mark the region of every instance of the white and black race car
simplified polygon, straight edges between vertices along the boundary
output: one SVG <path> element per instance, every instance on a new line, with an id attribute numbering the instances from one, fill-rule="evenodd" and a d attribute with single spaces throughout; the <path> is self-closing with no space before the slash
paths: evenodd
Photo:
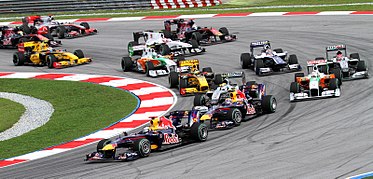
<path id="1" fill-rule="evenodd" d="M 253 42 L 250 45 L 250 53 L 242 53 L 240 59 L 240 64 L 243 69 L 251 68 L 255 71 L 257 75 L 261 75 L 266 74 L 273 72 L 286 71 L 290 72 L 293 71 L 300 71 L 302 68 L 298 62 L 297 56 L 294 53 L 288 56 L 288 52 L 284 51 L 280 48 L 276 49 L 271 49 L 270 41 L 266 40 L 261 41 Z"/>
<path id="2" fill-rule="evenodd" d="M 188 52 L 191 54 L 198 54 L 206 51 L 205 50 L 205 49 L 200 47 L 197 41 L 193 40 L 190 41 L 190 43 L 186 43 L 179 41 L 174 41 L 170 39 L 165 37 L 163 33 L 154 32 L 150 31 L 145 31 L 143 32 L 134 32 L 133 35 L 134 37 L 134 41 L 130 41 L 128 44 L 128 52 L 129 56 L 137 55 L 141 55 L 141 54 L 145 48 L 149 47 L 155 49 L 155 51 L 161 55 L 168 55 L 172 54 L 176 55 L 180 54 L 184 55 Z"/>

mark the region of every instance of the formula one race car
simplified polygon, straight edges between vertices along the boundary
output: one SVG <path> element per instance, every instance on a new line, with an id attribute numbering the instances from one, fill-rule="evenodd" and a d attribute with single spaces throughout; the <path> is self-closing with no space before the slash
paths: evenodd
<path id="1" fill-rule="evenodd" d="M 190 43 L 186 43 L 179 41 L 174 41 L 170 39 L 165 37 L 163 33 L 158 33 L 149 31 L 146 31 L 142 32 L 135 32 L 133 33 L 134 41 L 129 42 L 128 45 L 128 52 L 129 56 L 137 55 L 141 55 L 141 54 L 145 48 L 149 47 L 155 49 L 156 52 L 162 55 L 168 55 L 172 54 L 177 55 L 181 54 L 185 55 L 188 50 L 190 54 L 199 54 L 206 51 L 205 50 L 205 49 L 200 47 L 197 42 L 198 41 L 190 41 Z M 141 38 L 144 41 L 140 41 Z"/>
<path id="2" fill-rule="evenodd" d="M 47 41 L 50 46 L 59 46 L 61 45 L 61 41 L 56 41 L 50 40 L 47 38 L 41 35 L 37 34 L 24 34 L 19 27 L 0 26 L 1 37 L 0 38 L 0 48 L 17 48 L 17 44 L 29 41 Z"/>
<path id="3" fill-rule="evenodd" d="M 248 68 L 252 68 L 257 75 L 267 74 L 272 72 L 285 71 L 299 71 L 302 69 L 295 54 L 290 55 L 287 58 L 288 52 L 284 51 L 280 48 L 271 50 L 270 41 L 264 40 L 265 41 L 252 42 L 250 45 L 250 53 L 242 53 L 240 59 L 240 64 L 243 69 Z M 257 49 L 260 49 L 260 53 L 258 55 Z"/>
<path id="4" fill-rule="evenodd" d="M 117 160 L 128 161 L 137 159 L 141 157 L 148 157 L 152 151 L 154 151 L 176 146 L 193 141 L 203 142 L 207 140 L 208 134 L 208 128 L 205 124 L 193 121 L 192 114 L 196 114 L 188 111 L 174 111 L 169 114 L 169 119 L 163 116 L 159 118 L 152 118 L 150 122 L 150 127 L 145 127 L 143 131 L 128 135 L 124 132 L 124 136 L 121 136 L 114 140 L 104 139 L 99 142 L 97 146 L 97 151 L 86 155 L 86 161 L 105 160 Z M 125 149 L 124 153 L 118 153 L 120 148 Z"/>
<path id="5" fill-rule="evenodd" d="M 229 34 L 229 32 L 227 28 L 226 27 L 222 27 L 219 29 L 204 27 L 197 27 L 193 19 L 170 19 L 164 21 L 164 26 L 165 28 L 164 33 L 167 38 L 170 38 L 174 40 L 180 40 L 184 42 L 190 42 L 191 40 L 195 40 L 200 44 L 210 44 L 218 42 L 227 42 L 234 41 L 238 38 L 233 34 Z M 172 30 L 172 25 L 176 25 L 176 30 Z"/>
<path id="6" fill-rule="evenodd" d="M 148 76 L 155 77 L 163 75 L 168 75 L 171 71 L 175 71 L 177 66 L 177 65 L 174 61 L 170 59 L 172 57 L 168 56 L 161 56 L 156 53 L 153 48 L 145 48 L 143 51 L 142 56 L 138 58 L 128 57 L 123 57 L 121 63 L 122 69 L 124 72 L 129 71 L 136 71 L 144 73 Z"/>
<path id="7" fill-rule="evenodd" d="M 277 103 L 275 97 L 271 95 L 266 95 L 266 88 L 264 84 L 258 84 L 254 81 L 250 81 L 241 86 L 233 85 L 228 83 L 224 83 L 219 87 L 211 93 L 201 94 L 196 94 L 194 100 L 194 104 L 195 108 L 199 109 L 202 113 L 205 112 L 200 119 L 201 121 L 210 120 L 210 127 L 216 129 L 221 129 L 230 128 L 235 126 L 240 125 L 241 121 L 245 119 L 245 117 L 252 116 L 256 116 L 268 113 L 273 113 L 276 111 Z"/>
<path id="8" fill-rule="evenodd" d="M 199 71 L 199 62 L 197 61 L 181 61 L 179 66 L 183 67 L 184 66 L 185 68 L 185 63 L 186 64 L 194 66 L 188 70 L 182 71 L 178 71 L 170 72 L 169 76 L 169 80 L 170 88 L 175 88 L 179 87 L 179 92 L 181 96 L 193 95 L 196 93 L 204 93 L 210 90 L 212 86 L 212 85 L 216 84 L 217 85 L 222 83 L 223 79 L 221 74 L 214 74 L 211 67 L 206 67 L 202 69 L 202 72 Z"/>
<path id="9" fill-rule="evenodd" d="M 335 46 L 330 46 L 326 47 L 326 55 L 327 63 L 330 68 L 338 68 L 341 70 L 342 74 L 342 80 L 351 80 L 355 79 L 368 78 L 369 76 L 367 67 L 364 60 L 360 60 L 360 57 L 358 53 L 351 53 L 348 59 L 347 54 L 346 45 L 333 45 Z M 330 52 L 337 52 L 336 56 L 330 57 Z M 318 58 L 322 60 L 322 57 Z"/>
<path id="10" fill-rule="evenodd" d="M 332 97 L 338 97 L 341 95 L 340 86 L 340 80 L 336 76 L 341 74 L 340 69 L 336 68 L 330 70 L 325 60 L 317 59 L 316 60 L 308 61 L 308 75 L 304 77 L 304 73 L 295 73 L 295 82 L 292 82 L 290 86 L 290 101 L 317 98 Z M 319 72 L 324 71 L 328 73 Z"/>
<path id="11" fill-rule="evenodd" d="M 13 53 L 13 62 L 15 66 L 20 66 L 25 64 L 29 64 L 42 66 L 46 65 L 50 68 L 60 68 L 77 65 L 90 63 L 92 61 L 91 58 L 85 58 L 83 52 L 80 50 L 75 50 L 74 53 L 67 52 L 63 50 L 57 50 L 50 47 L 47 43 L 38 41 L 32 41 L 28 42 L 22 43 L 18 45 L 18 52 Z"/>
<path id="12" fill-rule="evenodd" d="M 55 20 L 53 16 L 29 16 L 22 19 L 23 23 L 23 26 L 25 33 L 30 34 L 28 33 L 49 34 L 51 35 L 44 35 L 51 39 L 53 38 L 48 36 L 58 37 L 59 39 L 66 38 L 71 38 L 90 35 L 97 34 L 98 30 L 94 28 L 90 28 L 90 25 L 86 22 L 81 22 L 79 25 L 71 23 L 61 23 Z M 29 23 L 33 23 L 33 26 L 29 26 Z"/>

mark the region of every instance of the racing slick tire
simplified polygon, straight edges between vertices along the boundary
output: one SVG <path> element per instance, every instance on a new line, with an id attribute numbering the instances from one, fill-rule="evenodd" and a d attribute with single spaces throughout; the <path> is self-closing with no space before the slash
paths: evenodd
<path id="1" fill-rule="evenodd" d="M 295 73 L 294 76 L 294 82 L 297 82 L 297 78 L 299 77 L 303 77 L 306 75 L 303 73 Z"/>
<path id="2" fill-rule="evenodd" d="M 192 49 L 194 49 L 199 48 L 199 44 L 197 40 L 193 39 L 190 41 L 191 46 L 192 44 Z M 191 50 L 191 49 L 190 48 L 190 50 Z"/>
<path id="3" fill-rule="evenodd" d="M 360 60 L 359 53 L 351 53 L 350 55 L 350 59 L 356 59 Z"/>
<path id="4" fill-rule="evenodd" d="M 290 87 L 290 92 L 293 93 L 300 93 L 300 85 L 296 82 L 291 82 Z"/>
<path id="5" fill-rule="evenodd" d="M 211 67 L 204 67 L 203 69 L 202 67 L 202 72 L 205 72 L 212 73 L 213 71 Z"/>
<path id="6" fill-rule="evenodd" d="M 367 68 L 365 64 L 365 61 L 361 60 L 362 61 L 358 61 L 357 68 L 357 70 L 358 72 L 363 71 L 367 71 Z"/>
<path id="7" fill-rule="evenodd" d="M 96 150 L 98 152 L 102 151 L 100 150 L 103 149 L 107 144 L 111 143 L 111 140 L 109 139 L 102 139 L 102 141 L 101 139 L 97 145 Z"/>
<path id="8" fill-rule="evenodd" d="M 245 69 L 250 67 L 251 66 L 252 66 L 251 56 L 250 53 L 242 53 L 240 57 L 240 62 L 242 69 Z"/>
<path id="9" fill-rule="evenodd" d="M 283 53 L 283 49 L 279 48 L 277 49 L 272 50 L 277 53 Z"/>
<path id="10" fill-rule="evenodd" d="M 147 61 L 146 64 L 146 75 L 149 76 L 150 76 L 150 72 L 149 74 L 150 70 L 154 70 L 155 69 L 154 65 L 151 61 Z"/>
<path id="11" fill-rule="evenodd" d="M 74 51 L 73 54 L 79 58 L 84 58 L 84 54 L 82 50 L 78 49 Z"/>
<path id="12" fill-rule="evenodd" d="M 171 71 L 173 72 L 170 72 L 169 76 L 169 80 L 170 88 L 176 88 L 178 85 L 179 81 L 179 77 L 177 72 Z"/>
<path id="13" fill-rule="evenodd" d="M 192 40 L 193 40 L 197 41 L 198 45 L 201 40 L 202 40 L 202 36 L 201 33 L 197 32 L 193 32 L 192 35 L 191 41 Z"/>
<path id="14" fill-rule="evenodd" d="M 214 83 L 217 85 L 219 85 L 223 83 L 223 78 L 221 74 L 216 74 L 214 77 Z"/>
<path id="15" fill-rule="evenodd" d="M 151 144 L 149 140 L 145 138 L 137 140 L 134 142 L 134 146 L 133 148 L 136 153 L 137 151 L 140 156 L 141 157 L 148 157 L 150 155 L 151 151 Z"/>
<path id="16" fill-rule="evenodd" d="M 24 65 L 25 57 L 23 53 L 19 52 L 15 52 L 13 55 L 13 62 L 15 66 L 20 66 Z"/>
<path id="17" fill-rule="evenodd" d="M 295 54 L 291 54 L 290 56 L 289 54 L 289 58 L 288 61 L 289 65 L 298 64 L 298 59 L 296 55 Z"/>
<path id="18" fill-rule="evenodd" d="M 134 55 L 136 55 L 135 51 L 133 51 L 133 46 L 139 45 L 138 44 L 138 43 L 134 41 L 130 41 L 127 46 L 127 50 L 128 54 L 130 57 Z"/>
<path id="19" fill-rule="evenodd" d="M 123 72 L 130 71 L 131 67 L 133 63 L 131 57 L 123 57 L 121 63 L 121 65 Z"/>
<path id="20" fill-rule="evenodd" d="M 277 102 L 274 96 L 270 95 L 266 95 L 268 96 L 263 96 L 262 101 L 262 106 L 263 112 L 268 113 L 274 113 L 276 110 L 277 106 Z"/>
<path id="21" fill-rule="evenodd" d="M 178 55 L 176 58 L 177 64 L 181 65 L 180 64 L 180 63 L 178 62 L 183 61 L 185 60 L 185 56 L 183 55 Z"/>
<path id="22" fill-rule="evenodd" d="M 219 37 L 221 41 L 225 41 L 225 37 L 229 35 L 229 32 L 227 28 L 225 27 L 221 27 L 219 30 L 220 33 L 222 33 L 222 36 L 219 36 Z"/>
<path id="23" fill-rule="evenodd" d="M 332 79 L 330 79 L 329 84 L 329 90 L 335 90 L 339 88 L 339 81 L 338 83 L 339 79 L 335 78 Z"/>
<path id="24" fill-rule="evenodd" d="M 60 40 L 61 39 L 65 38 L 65 34 L 66 30 L 64 26 L 59 26 L 59 28 L 58 26 L 56 30 L 57 36 Z"/>
<path id="25" fill-rule="evenodd" d="M 86 22 L 82 22 L 79 24 L 87 29 L 90 29 L 90 25 Z"/>
<path id="26" fill-rule="evenodd" d="M 339 79 L 338 80 L 338 84 L 341 85 L 342 85 L 342 80 L 343 76 L 340 68 L 334 68 L 330 71 L 332 72 L 330 73 L 335 75 L 335 78 Z"/>
<path id="27" fill-rule="evenodd" d="M 188 79 L 180 79 L 179 87 L 182 88 L 188 88 Z"/>
<path id="28" fill-rule="evenodd" d="M 264 63 L 262 59 L 257 59 L 259 60 L 255 60 L 254 64 L 255 68 L 254 68 L 256 75 L 261 75 L 260 68 L 263 68 L 264 67 Z"/>
<path id="29" fill-rule="evenodd" d="M 19 39 L 18 42 L 18 43 L 22 43 L 30 41 L 28 38 L 24 37 L 23 37 Z"/>
<path id="30" fill-rule="evenodd" d="M 168 38 L 172 39 L 172 35 L 171 31 L 167 30 L 164 30 L 162 31 L 164 35 L 164 38 Z"/>
<path id="31" fill-rule="evenodd" d="M 241 124 L 242 118 L 242 114 L 240 110 L 236 108 L 230 108 L 227 114 L 227 120 L 229 120 L 233 122 L 235 126 L 239 126 Z"/>
<path id="32" fill-rule="evenodd" d="M 46 63 L 49 69 L 50 68 L 54 68 L 53 64 L 57 61 L 56 57 L 52 54 L 48 55 L 46 57 Z"/>
<path id="33" fill-rule="evenodd" d="M 162 55 L 169 55 L 171 52 L 171 50 L 168 45 L 164 44 L 161 44 L 159 48 L 159 53 Z"/>
<path id="34" fill-rule="evenodd" d="M 206 104 L 206 98 L 205 94 L 197 93 L 196 92 L 194 99 L 194 106 L 205 106 Z"/>
<path id="35" fill-rule="evenodd" d="M 326 65 L 322 65 L 321 67 L 320 65 L 319 72 L 321 73 L 328 74 L 328 67 Z"/>
<path id="36" fill-rule="evenodd" d="M 206 124 L 202 123 L 194 122 L 191 127 L 190 132 L 191 135 L 193 139 L 199 142 L 203 142 L 207 140 L 208 136 L 208 128 Z"/>

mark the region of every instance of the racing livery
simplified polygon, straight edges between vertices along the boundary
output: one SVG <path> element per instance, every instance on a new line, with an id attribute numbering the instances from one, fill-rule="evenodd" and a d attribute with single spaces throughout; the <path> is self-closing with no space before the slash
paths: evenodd
<path id="1" fill-rule="evenodd" d="M 97 34 L 98 30 L 94 28 L 91 28 L 89 24 L 86 22 L 82 22 L 78 25 L 79 24 L 67 23 L 62 23 L 55 20 L 53 16 L 42 16 L 36 15 L 38 16 L 29 16 L 22 19 L 23 23 L 23 29 L 26 34 L 33 33 L 41 34 L 49 38 L 49 39 L 53 39 L 53 37 L 58 37 L 59 39 L 66 38 L 72 38 L 84 36 Z M 33 24 L 33 26 L 29 26 L 29 22 Z"/>
<path id="2" fill-rule="evenodd" d="M 336 77 L 341 73 L 339 69 L 329 69 L 326 60 L 319 59 L 315 59 L 317 60 L 312 60 L 308 61 L 308 75 L 306 76 L 302 73 L 295 73 L 295 82 L 292 82 L 290 86 L 290 101 L 294 101 L 298 100 L 318 98 L 331 97 L 338 97 L 341 95 L 340 86 L 340 80 Z M 328 73 L 325 73 L 319 71 L 324 71 Z"/>
<path id="3" fill-rule="evenodd" d="M 129 71 L 136 71 L 144 73 L 148 76 L 155 77 L 164 75 L 168 75 L 171 71 L 175 71 L 177 66 L 177 65 L 172 59 L 171 61 L 172 56 L 163 56 L 159 55 L 151 48 L 144 48 L 143 52 L 141 57 L 131 57 L 127 56 L 122 58 L 121 65 L 122 69 L 124 72 Z"/>
<path id="4" fill-rule="evenodd" d="M 240 125 L 241 121 L 250 116 L 256 116 L 268 113 L 274 113 L 277 107 L 277 103 L 275 97 L 271 95 L 266 95 L 266 86 L 263 84 L 258 84 L 254 81 L 247 82 L 240 86 L 230 84 L 228 80 L 227 83 L 224 83 L 211 93 L 201 94 L 196 94 L 194 100 L 194 106 L 198 109 L 203 112 L 203 114 L 200 120 L 204 121 L 206 120 L 210 120 L 210 128 L 215 129 L 222 129 L 231 128 Z"/>
<path id="5" fill-rule="evenodd" d="M 266 40 L 262 41 L 252 42 L 250 45 L 250 53 L 242 53 L 240 59 L 240 64 L 243 69 L 250 68 L 254 70 L 257 75 L 261 75 L 266 74 L 273 72 L 285 71 L 289 72 L 294 71 L 299 71 L 302 69 L 295 54 L 288 55 L 288 51 L 284 51 L 280 48 L 276 49 L 271 49 L 270 41 Z M 258 48 L 261 51 L 258 55 Z"/>
<path id="6" fill-rule="evenodd" d="M 339 68 L 341 71 L 341 79 L 344 80 L 351 80 L 355 79 L 368 78 L 369 76 L 368 69 L 366 65 L 364 60 L 360 60 L 360 57 L 358 53 L 351 53 L 348 58 L 347 55 L 347 49 L 346 45 L 333 45 L 335 46 L 330 46 L 326 47 L 326 57 L 327 63 L 330 68 Z M 330 53 L 335 53 L 333 52 L 337 52 L 336 56 L 330 56 Z M 318 58 L 322 60 L 322 57 Z"/>
<path id="7" fill-rule="evenodd" d="M 174 40 L 180 40 L 184 42 L 189 42 L 192 40 L 196 40 L 200 44 L 212 44 L 218 42 L 227 42 L 234 41 L 238 38 L 235 34 L 229 34 L 227 27 L 222 27 L 219 29 L 204 27 L 199 27 L 195 25 L 194 19 L 170 19 L 164 21 L 165 30 L 163 31 L 166 37 L 170 38 Z M 172 26 L 176 26 L 176 30 L 172 30 Z"/>
<path id="8" fill-rule="evenodd" d="M 207 140 L 208 134 L 208 127 L 204 124 L 193 120 L 193 116 L 196 114 L 189 111 L 172 111 L 167 117 L 163 116 L 158 118 L 153 116 L 150 121 L 150 127 L 145 127 L 141 132 L 130 134 L 124 133 L 124 135 L 112 140 L 108 139 L 104 139 L 99 142 L 97 146 L 97 151 L 86 155 L 86 161 L 109 160 L 117 160 L 128 161 L 137 159 L 141 157 L 148 157 L 152 151 L 161 150 L 170 147 L 176 146 L 193 141 L 203 142 Z M 117 152 L 120 147 L 126 150 L 122 153 Z"/>
<path id="9" fill-rule="evenodd" d="M 13 54 L 13 62 L 15 66 L 21 66 L 25 64 L 28 64 L 42 66 L 46 65 L 49 68 L 60 68 L 78 65 L 90 63 L 93 59 L 84 57 L 84 53 L 80 50 L 75 50 L 74 53 L 67 52 L 63 50 L 59 50 L 49 47 L 48 43 L 37 41 L 31 41 L 29 42 L 25 42 L 18 45 L 18 51 Z"/>
<path id="10" fill-rule="evenodd" d="M 168 55 L 172 54 L 177 55 L 181 54 L 185 55 L 189 50 L 189 54 L 199 54 L 206 51 L 205 50 L 205 49 L 200 47 L 196 41 L 192 41 L 189 43 L 178 41 L 171 40 L 170 38 L 165 38 L 164 34 L 150 31 L 144 31 L 142 32 L 135 32 L 133 33 L 134 41 L 129 42 L 127 47 L 129 56 L 137 55 L 141 55 L 141 54 L 145 48 L 152 48 L 158 53 L 162 55 Z"/>

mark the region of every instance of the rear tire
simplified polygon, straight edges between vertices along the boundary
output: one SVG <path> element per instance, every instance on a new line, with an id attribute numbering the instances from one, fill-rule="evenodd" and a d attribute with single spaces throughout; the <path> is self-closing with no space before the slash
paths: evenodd
<path id="1" fill-rule="evenodd" d="M 123 72 L 130 71 L 131 69 L 132 64 L 133 64 L 131 57 L 123 57 L 121 63 L 121 65 Z"/>
<path id="2" fill-rule="evenodd" d="M 90 29 L 90 25 L 86 22 L 82 22 L 79 24 L 87 29 Z"/>
<path id="3" fill-rule="evenodd" d="M 84 58 L 84 54 L 82 50 L 78 49 L 74 51 L 73 54 L 79 58 Z"/>
<path id="4" fill-rule="evenodd" d="M 229 35 L 229 32 L 227 28 L 226 27 L 222 27 L 219 29 L 219 33 L 220 32 L 224 35 L 220 36 L 219 37 L 221 41 L 225 41 L 225 37 Z"/>
<path id="5" fill-rule="evenodd" d="M 151 144 L 149 140 L 145 138 L 137 140 L 134 143 L 134 151 L 138 152 L 138 154 L 142 157 L 148 157 L 150 155 L 151 151 Z"/>
<path id="6" fill-rule="evenodd" d="M 102 141 L 101 139 L 97 145 L 96 151 L 98 152 L 102 151 L 100 150 L 103 149 L 106 145 L 111 143 L 111 140 L 109 139 L 102 139 Z"/>
<path id="7" fill-rule="evenodd" d="M 205 72 L 212 73 L 213 71 L 211 67 L 204 67 L 203 69 L 202 67 L 202 72 Z"/>
<path id="8" fill-rule="evenodd" d="M 363 71 L 367 71 L 367 68 L 365 64 L 365 61 L 361 60 L 362 61 L 358 61 L 357 68 L 357 70 L 358 72 Z"/>
<path id="9" fill-rule="evenodd" d="M 335 68 L 331 70 L 331 74 L 334 74 L 335 76 L 336 79 L 337 77 L 339 85 L 342 85 L 342 77 L 343 79 L 342 73 L 340 68 Z"/>
<path id="10" fill-rule="evenodd" d="M 277 53 L 283 53 L 283 49 L 279 48 L 277 49 L 272 50 Z"/>
<path id="11" fill-rule="evenodd" d="M 277 102 L 274 96 L 270 95 L 266 95 L 268 96 L 263 96 L 262 103 L 262 107 L 264 112 L 267 113 L 274 113 L 276 110 L 277 106 Z"/>
<path id="12" fill-rule="evenodd" d="M 339 81 L 338 83 L 339 80 L 336 78 L 332 78 L 334 79 L 330 79 L 329 84 L 329 88 L 327 89 L 332 90 L 337 90 L 335 89 L 339 88 L 339 83 L 338 85 Z"/>
<path id="13" fill-rule="evenodd" d="M 190 42 L 191 46 L 192 44 L 192 49 L 194 49 L 199 48 L 199 44 L 197 40 L 192 39 Z"/>
<path id="14" fill-rule="evenodd" d="M 305 76 L 304 73 L 295 73 L 294 76 L 294 82 L 297 82 L 297 78 L 300 77 L 304 77 Z"/>
<path id="15" fill-rule="evenodd" d="M 193 32 L 192 35 L 192 39 L 190 40 L 195 40 L 199 45 L 200 40 L 201 42 L 202 36 L 199 32 Z"/>
<path id="16" fill-rule="evenodd" d="M 194 106 L 205 106 L 206 104 L 206 98 L 205 94 L 197 93 L 196 95 L 195 93 L 194 102 Z"/>
<path id="17" fill-rule="evenodd" d="M 216 74 L 214 78 L 214 83 L 217 85 L 219 85 L 223 83 L 223 78 L 221 74 Z"/>
<path id="18" fill-rule="evenodd" d="M 56 30 L 57 36 L 60 40 L 61 39 L 65 38 L 65 36 L 66 30 L 64 26 L 59 26 L 59 28 L 58 26 Z"/>
<path id="19" fill-rule="evenodd" d="M 354 53 L 350 54 L 350 59 L 356 59 L 360 60 L 359 53 Z"/>
<path id="20" fill-rule="evenodd" d="M 250 53 L 242 53 L 240 57 L 240 61 L 242 69 L 244 69 L 249 68 L 252 64 L 251 60 L 251 56 Z"/>
<path id="21" fill-rule="evenodd" d="M 164 44 L 161 44 L 159 48 L 159 53 L 162 55 L 169 55 L 171 52 L 171 50 L 168 45 Z"/>
<path id="22" fill-rule="evenodd" d="M 298 60 L 296 55 L 295 54 L 291 54 L 290 56 L 289 54 L 289 59 L 288 63 L 291 65 L 296 64 L 298 64 Z"/>
<path id="23" fill-rule="evenodd" d="M 128 55 L 131 57 L 132 56 L 137 54 L 133 51 L 133 46 L 139 45 L 138 44 L 138 43 L 134 41 L 130 41 L 128 44 L 127 49 Z"/>
<path id="24" fill-rule="evenodd" d="M 207 140 L 208 136 L 208 128 L 206 124 L 202 123 L 194 122 L 192 125 L 190 130 L 192 138 L 197 141 L 199 142 L 203 142 Z"/>

